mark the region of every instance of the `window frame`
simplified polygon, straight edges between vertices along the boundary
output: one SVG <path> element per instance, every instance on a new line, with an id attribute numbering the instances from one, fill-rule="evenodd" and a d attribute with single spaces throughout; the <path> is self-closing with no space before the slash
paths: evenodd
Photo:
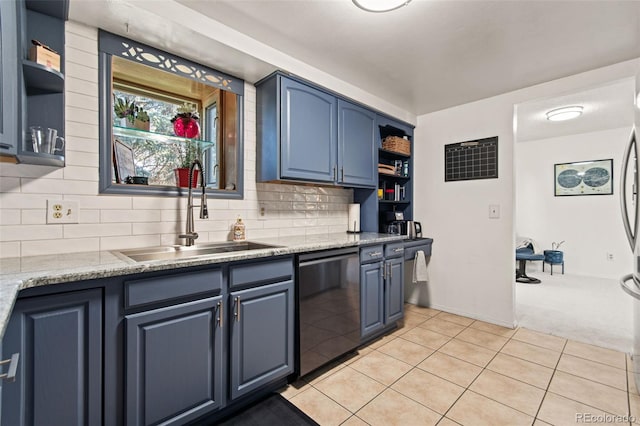
<path id="1" fill-rule="evenodd" d="M 237 124 L 237 170 L 235 190 L 206 188 L 207 198 L 234 199 L 244 199 L 244 81 L 216 70 L 132 40 L 99 30 L 98 39 L 99 107 L 99 194 L 108 194 L 158 196 L 186 196 L 189 189 L 173 186 L 151 185 L 147 186 L 116 183 L 112 181 L 113 172 L 112 147 L 112 118 L 113 102 L 111 94 L 112 82 L 112 57 L 116 56 L 126 60 L 130 60 L 209 85 L 236 94 L 238 103 L 236 120 Z M 158 62 L 146 61 L 145 52 L 163 60 Z M 194 71 L 190 74 L 184 73 L 187 68 Z"/>

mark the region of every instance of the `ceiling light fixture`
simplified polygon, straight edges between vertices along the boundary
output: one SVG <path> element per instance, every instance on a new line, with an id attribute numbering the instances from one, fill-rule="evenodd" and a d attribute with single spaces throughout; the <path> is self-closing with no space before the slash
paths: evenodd
<path id="1" fill-rule="evenodd" d="M 566 107 L 558 108 L 546 112 L 547 119 L 551 121 L 563 121 L 573 119 L 578 117 L 582 114 L 583 110 L 583 106 L 568 106 Z"/>
<path id="2" fill-rule="evenodd" d="M 355 5 L 362 9 L 366 11 L 373 12 L 386 12 L 394 10 L 400 8 L 409 4 L 411 0 L 352 0 Z"/>

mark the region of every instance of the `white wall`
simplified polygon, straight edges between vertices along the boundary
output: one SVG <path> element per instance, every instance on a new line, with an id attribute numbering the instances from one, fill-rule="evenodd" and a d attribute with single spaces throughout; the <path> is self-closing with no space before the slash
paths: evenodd
<path id="1" fill-rule="evenodd" d="M 608 278 L 617 278 L 633 270 L 632 258 L 628 255 L 629 247 L 622 225 L 620 209 L 620 173 L 623 153 L 631 132 L 631 122 L 629 127 L 516 143 L 514 151 L 516 184 L 516 216 L 515 223 L 516 235 L 531 237 L 538 243 L 541 249 L 550 249 L 553 242 L 565 241 L 560 248 L 564 251 L 565 273 Z M 613 158 L 613 195 L 555 197 L 553 189 L 554 175 L 554 164 L 603 159 Z M 541 262 L 530 262 L 529 270 L 542 271 Z M 613 260 L 607 260 L 606 253 L 613 253 Z M 556 266 L 553 272 L 561 270 Z"/>
<path id="2" fill-rule="evenodd" d="M 159 197 L 98 195 L 98 82 L 97 29 L 69 21 L 66 25 L 65 67 L 66 73 L 66 167 L 60 168 L 18 164 L 0 163 L 0 258 L 45 254 L 120 249 L 178 243 L 177 235 L 183 231 L 186 206 L 185 197 Z M 256 161 L 256 123 L 255 86 L 245 84 L 244 156 L 244 200 L 209 200 L 209 220 L 196 219 L 195 228 L 199 235 L 199 242 L 228 240 L 229 228 L 239 214 L 246 222 L 248 238 L 272 237 L 347 231 L 347 204 L 353 200 L 353 190 L 295 185 L 257 184 L 255 179 Z M 79 224 L 61 225 L 46 225 L 46 199 L 76 200 L 80 204 Z M 267 207 L 267 214 L 261 219 L 258 214 L 259 203 Z"/>
<path id="3" fill-rule="evenodd" d="M 423 222 L 423 234 L 434 238 L 433 251 L 430 263 L 430 281 L 428 285 L 432 307 L 508 326 L 513 326 L 512 262 L 508 259 L 513 258 L 512 167 L 512 105 L 508 98 L 498 97 L 418 117 L 415 152 L 417 164 L 429 164 L 424 167 L 416 167 L 414 188 L 417 193 L 414 218 Z M 444 145 L 492 136 L 499 136 L 499 178 L 472 181 L 444 182 Z M 500 204 L 501 219 L 488 219 L 489 204 Z"/>
<path id="4" fill-rule="evenodd" d="M 435 238 L 430 263 L 429 297 L 433 307 L 508 326 L 515 324 L 514 305 L 514 225 L 513 114 L 515 104 L 534 99 L 548 97 L 635 75 L 640 60 L 636 59 L 569 77 L 418 117 L 416 132 L 415 161 L 420 166 L 415 168 L 415 199 L 414 218 L 423 222 L 424 234 Z M 444 145 L 457 142 L 492 136 L 499 136 L 499 179 L 444 183 Z M 488 219 L 489 204 L 501 205 L 501 219 Z M 619 260 L 624 263 L 623 257 L 631 258 L 631 252 L 620 253 Z M 605 225 L 611 229 L 619 228 L 619 223 Z"/>

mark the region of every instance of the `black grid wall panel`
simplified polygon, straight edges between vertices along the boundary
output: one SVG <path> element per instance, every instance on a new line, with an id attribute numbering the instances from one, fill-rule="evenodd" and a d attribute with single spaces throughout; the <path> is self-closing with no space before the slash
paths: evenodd
<path id="1" fill-rule="evenodd" d="M 445 145 L 445 181 L 455 181 L 481 179 L 498 178 L 498 136 L 494 137 L 476 140 Z"/>

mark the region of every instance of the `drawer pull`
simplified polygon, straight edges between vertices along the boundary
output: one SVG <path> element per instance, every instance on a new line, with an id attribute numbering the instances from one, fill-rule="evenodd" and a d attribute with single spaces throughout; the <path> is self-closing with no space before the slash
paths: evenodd
<path id="1" fill-rule="evenodd" d="M 393 250 L 395 253 L 402 252 L 404 251 L 404 248 L 396 248 Z"/>
<path id="2" fill-rule="evenodd" d="M 370 257 L 374 257 L 381 256 L 382 254 L 382 252 L 375 251 L 377 252 L 372 252 L 368 253 Z"/>
<path id="3" fill-rule="evenodd" d="M 14 353 L 10 359 L 0 361 L 0 365 L 9 364 L 8 368 L 6 373 L 0 375 L 0 379 L 11 382 L 15 382 L 15 377 L 17 372 L 17 368 L 19 359 L 19 353 Z"/>
<path id="4" fill-rule="evenodd" d="M 221 327 L 223 326 L 223 305 L 222 301 L 219 301 L 217 305 L 218 305 L 218 319 L 217 317 L 218 326 Z"/>
<path id="5" fill-rule="evenodd" d="M 240 304 L 240 297 L 238 296 L 239 297 L 235 297 L 236 310 L 235 311 L 234 316 L 237 322 L 239 322 L 241 317 L 241 314 L 240 309 L 241 311 Z"/>

